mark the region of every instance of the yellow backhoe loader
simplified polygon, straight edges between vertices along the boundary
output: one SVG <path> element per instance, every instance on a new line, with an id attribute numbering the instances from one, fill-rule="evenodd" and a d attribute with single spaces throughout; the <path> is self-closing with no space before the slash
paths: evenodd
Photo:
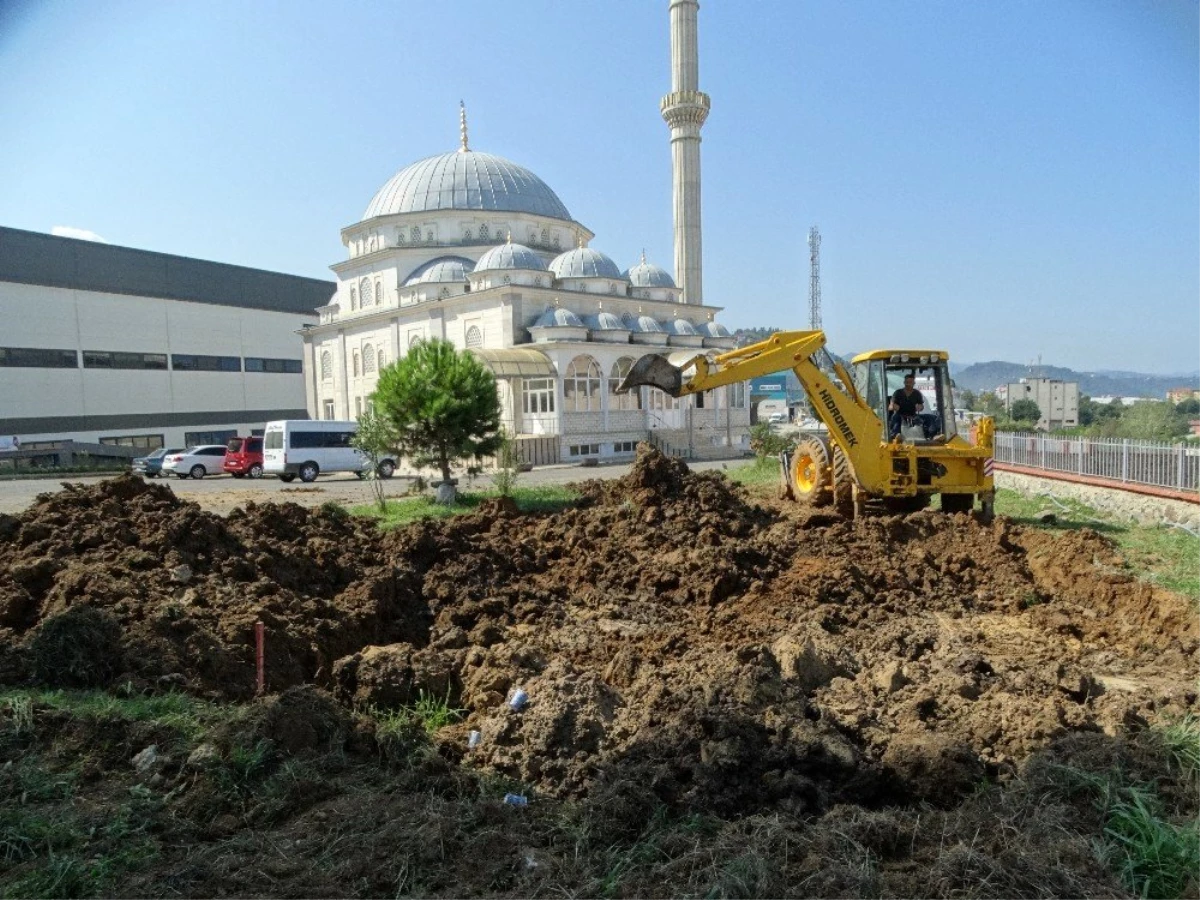
<path id="1" fill-rule="evenodd" d="M 926 508 L 934 494 L 940 494 L 942 511 L 971 512 L 978 498 L 982 517 L 989 521 L 994 510 L 993 455 L 994 426 L 991 418 L 979 420 L 974 444 L 957 433 L 947 353 L 933 350 L 878 350 L 854 356 L 848 370 L 826 352 L 823 331 L 779 332 L 764 341 L 718 355 L 647 355 L 636 363 L 618 388 L 620 392 L 647 385 L 678 397 L 790 369 L 805 390 L 814 413 L 827 431 L 803 434 L 794 450 L 782 459 L 785 494 L 811 506 L 833 506 L 846 515 L 860 515 L 871 505 L 897 513 Z M 924 410 L 905 418 L 888 411 L 889 401 L 908 374 L 913 376 L 924 399 Z"/>

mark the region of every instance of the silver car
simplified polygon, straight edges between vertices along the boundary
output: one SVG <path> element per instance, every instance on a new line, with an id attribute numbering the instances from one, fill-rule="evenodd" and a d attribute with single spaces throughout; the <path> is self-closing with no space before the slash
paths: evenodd
<path id="1" fill-rule="evenodd" d="M 226 445 L 204 445 L 166 456 L 162 464 L 162 475 L 173 475 L 181 479 L 192 478 L 199 479 L 209 475 L 222 474 L 226 449 Z"/>

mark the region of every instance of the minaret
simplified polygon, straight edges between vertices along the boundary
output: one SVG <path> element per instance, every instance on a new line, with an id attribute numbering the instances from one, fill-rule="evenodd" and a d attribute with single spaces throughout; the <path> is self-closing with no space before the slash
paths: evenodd
<path id="1" fill-rule="evenodd" d="M 698 87 L 698 51 L 697 26 L 698 0 L 669 0 L 671 52 L 672 90 L 660 102 L 661 113 L 670 130 L 672 154 L 675 275 L 682 290 L 683 302 L 691 304 L 703 303 L 702 274 L 700 131 L 710 111 L 710 98 Z"/>

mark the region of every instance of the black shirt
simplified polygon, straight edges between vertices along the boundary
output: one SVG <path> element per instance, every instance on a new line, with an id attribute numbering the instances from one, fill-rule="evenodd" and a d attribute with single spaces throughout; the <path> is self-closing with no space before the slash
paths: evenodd
<path id="1" fill-rule="evenodd" d="M 924 406 L 924 402 L 923 397 L 920 391 L 914 388 L 911 394 L 906 395 L 905 390 L 902 388 L 896 390 L 892 397 L 892 403 L 896 408 L 901 416 L 912 416 L 917 414 L 917 405 Z"/>

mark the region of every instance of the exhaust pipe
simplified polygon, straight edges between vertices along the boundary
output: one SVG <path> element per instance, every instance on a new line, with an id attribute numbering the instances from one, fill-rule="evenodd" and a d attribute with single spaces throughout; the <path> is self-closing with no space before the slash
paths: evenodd
<path id="1" fill-rule="evenodd" d="M 655 387 L 673 397 L 682 396 L 682 370 L 668 361 L 666 357 L 656 354 L 642 356 L 634 365 L 628 374 L 616 389 L 618 393 L 625 393 L 635 388 L 643 386 Z"/>

